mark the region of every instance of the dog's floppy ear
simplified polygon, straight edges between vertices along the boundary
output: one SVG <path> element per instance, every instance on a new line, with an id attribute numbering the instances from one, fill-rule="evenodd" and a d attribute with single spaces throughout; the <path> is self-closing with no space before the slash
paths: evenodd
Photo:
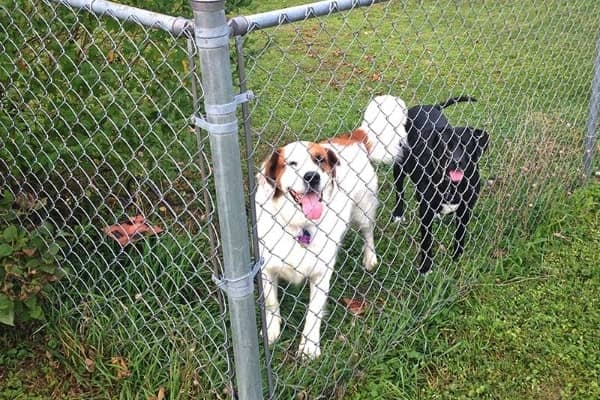
<path id="1" fill-rule="evenodd" d="M 335 171 L 337 166 L 341 164 L 338 157 L 333 150 L 329 149 L 327 149 L 327 161 L 326 161 L 330 167 L 332 176 L 335 176 Z"/>
<path id="2" fill-rule="evenodd" d="M 269 157 L 263 162 L 262 169 L 257 178 L 258 183 L 261 184 L 267 183 L 272 186 L 275 190 L 274 196 L 275 198 L 279 197 L 283 193 L 279 185 L 278 180 L 283 171 L 285 166 L 285 162 L 283 158 L 283 149 L 280 148 L 274 151 L 270 157 Z"/>

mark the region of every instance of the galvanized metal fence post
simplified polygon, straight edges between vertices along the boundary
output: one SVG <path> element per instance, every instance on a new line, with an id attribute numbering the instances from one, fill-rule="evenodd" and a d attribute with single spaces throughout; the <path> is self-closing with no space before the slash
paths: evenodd
<path id="1" fill-rule="evenodd" d="M 224 265 L 224 278 L 217 283 L 226 292 L 229 306 L 238 398 L 252 400 L 262 398 L 262 387 L 259 361 L 258 338 L 253 290 L 253 276 L 259 268 L 250 266 L 249 235 L 246 217 L 236 113 L 237 104 L 243 96 L 234 96 L 229 46 L 230 31 L 226 21 L 224 9 L 224 0 L 190 0 L 194 15 L 194 31 L 200 59 L 205 111 L 206 119 L 195 117 L 195 123 L 209 132 L 215 181 L 217 205 Z"/>
<path id="2" fill-rule="evenodd" d="M 590 100 L 589 113 L 586 132 L 584 156 L 583 163 L 585 176 L 588 178 L 591 176 L 592 172 L 593 159 L 597 136 L 598 119 L 600 110 L 600 38 L 597 43 L 596 52 L 596 56 L 594 66 L 594 73 L 592 81 L 592 88 Z"/>

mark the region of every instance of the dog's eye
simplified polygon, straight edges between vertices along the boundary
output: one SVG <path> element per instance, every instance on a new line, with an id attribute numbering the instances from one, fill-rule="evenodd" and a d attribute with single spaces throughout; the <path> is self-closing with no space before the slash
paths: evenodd
<path id="1" fill-rule="evenodd" d="M 319 155 L 315 156 L 314 159 L 315 163 L 319 164 L 323 163 L 324 159 L 323 156 Z"/>
<path id="2" fill-rule="evenodd" d="M 288 161 L 288 165 L 292 167 L 296 167 L 298 164 L 298 163 L 294 161 L 290 161 L 289 163 Z"/>

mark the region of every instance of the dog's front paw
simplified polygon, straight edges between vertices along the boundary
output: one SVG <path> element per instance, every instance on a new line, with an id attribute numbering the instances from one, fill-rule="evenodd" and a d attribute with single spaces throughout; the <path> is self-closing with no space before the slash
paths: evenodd
<path id="1" fill-rule="evenodd" d="M 298 355 L 301 359 L 310 360 L 317 359 L 320 355 L 320 344 L 310 340 L 303 337 L 300 344 L 298 351 Z"/>
<path id="2" fill-rule="evenodd" d="M 393 221 L 398 224 L 404 225 L 408 222 L 406 217 L 404 215 L 396 216 L 394 214 L 393 219 Z"/>
<path id="3" fill-rule="evenodd" d="M 462 247 L 463 246 L 456 246 L 453 251 L 452 258 L 453 261 L 457 261 L 461 256 L 463 254 L 464 250 Z"/>
<path id="4" fill-rule="evenodd" d="M 281 323 L 281 319 L 280 317 L 272 316 L 271 318 L 267 318 L 268 323 L 267 332 L 268 344 L 272 344 L 276 342 L 280 335 L 281 329 L 280 327 Z"/>
<path id="5" fill-rule="evenodd" d="M 424 275 L 427 274 L 432 271 L 431 270 L 433 265 L 433 260 L 428 256 L 424 256 L 421 261 L 420 264 L 418 271 L 419 273 Z"/>
<path id="6" fill-rule="evenodd" d="M 365 251 L 363 261 L 364 268 L 368 271 L 371 271 L 375 269 L 378 263 L 378 261 L 377 256 L 375 252 L 369 249 L 365 249 Z"/>

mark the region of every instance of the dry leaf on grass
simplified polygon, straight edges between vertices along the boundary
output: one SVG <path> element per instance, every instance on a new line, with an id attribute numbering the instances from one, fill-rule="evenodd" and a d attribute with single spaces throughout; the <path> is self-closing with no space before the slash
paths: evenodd
<path id="1" fill-rule="evenodd" d="M 153 225 L 146 221 L 145 217 L 141 215 L 137 215 L 137 216 L 129 218 L 129 220 L 113 225 L 104 228 L 105 234 L 115 240 L 123 247 L 128 245 L 137 240 L 141 239 L 143 235 L 150 236 L 156 235 L 162 232 L 164 230 L 158 226 Z"/>
<path id="2" fill-rule="evenodd" d="M 381 75 L 377 73 L 373 73 L 370 78 L 371 81 L 373 82 L 377 82 L 382 80 L 382 76 Z"/>
<path id="3" fill-rule="evenodd" d="M 158 392 L 157 399 L 158 400 L 164 400 L 165 398 L 165 391 L 164 387 L 160 387 Z"/>
<path id="4" fill-rule="evenodd" d="M 129 370 L 127 366 L 126 360 L 122 357 L 118 356 L 115 356 L 111 358 L 111 363 L 116 369 L 117 370 L 116 375 L 117 379 L 122 379 L 127 377 L 130 376 L 131 372 Z"/>
<path id="5" fill-rule="evenodd" d="M 85 369 L 89 372 L 94 372 L 96 363 L 92 359 L 88 358 L 86 358 L 84 362 L 85 362 Z"/>
<path id="6" fill-rule="evenodd" d="M 367 307 L 367 303 L 365 300 L 357 299 L 346 298 L 342 298 L 342 300 L 345 305 L 350 312 L 352 314 L 356 316 L 360 315 L 364 313 Z"/>
<path id="7" fill-rule="evenodd" d="M 509 252 L 505 249 L 501 248 L 495 248 L 492 252 L 492 258 L 501 258 L 507 255 L 508 253 Z"/>
<path id="8" fill-rule="evenodd" d="M 35 254 L 36 250 L 37 249 L 22 249 L 21 251 L 24 255 L 28 257 L 32 257 Z"/>

